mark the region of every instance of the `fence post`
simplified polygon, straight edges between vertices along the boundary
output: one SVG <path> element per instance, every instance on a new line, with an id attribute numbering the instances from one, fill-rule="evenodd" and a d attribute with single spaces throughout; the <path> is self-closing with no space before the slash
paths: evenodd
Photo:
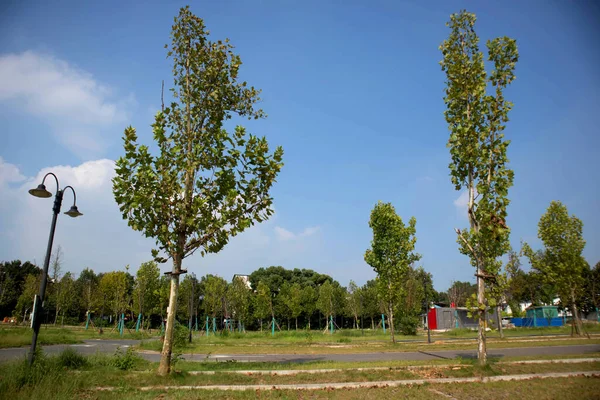
<path id="1" fill-rule="evenodd" d="M 382 312 L 382 321 L 383 331 L 384 335 L 386 333 L 385 318 L 384 314 Z"/>
<path id="2" fill-rule="evenodd" d="M 124 313 L 122 313 L 121 316 L 121 328 L 120 333 L 122 337 L 124 333 Z"/>

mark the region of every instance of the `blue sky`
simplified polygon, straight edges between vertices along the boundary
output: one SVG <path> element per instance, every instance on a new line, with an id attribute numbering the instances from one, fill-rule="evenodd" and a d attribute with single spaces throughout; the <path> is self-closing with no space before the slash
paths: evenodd
<path id="1" fill-rule="evenodd" d="M 199 275 L 216 272 L 226 277 L 270 265 L 313 269 L 330 274 L 345 284 L 351 279 L 361 284 L 375 275 L 362 258 L 370 243 L 369 212 L 378 200 L 392 202 L 402 218 L 417 217 L 418 251 L 438 290 L 445 290 L 452 280 L 475 280 L 468 259 L 458 253 L 454 228 L 467 226 L 466 215 L 448 176 L 447 128 L 443 116 L 444 75 L 438 63 L 442 57 L 437 47 L 449 35 L 445 24 L 451 13 L 465 8 L 478 15 L 477 30 L 482 41 L 504 35 L 516 38 L 521 57 L 516 70 L 517 79 L 505 95 L 515 103 L 506 132 L 511 142 L 508 155 L 515 174 L 508 219 L 514 247 L 523 239 L 538 247 L 537 222 L 551 200 L 562 200 L 584 223 L 587 261 L 593 265 L 600 260 L 599 136 L 598 131 L 600 46 L 599 6 L 591 1 L 463 2 L 301 1 L 191 2 L 192 11 L 204 19 L 213 40 L 229 37 L 243 59 L 242 78 L 263 91 L 261 107 L 270 115 L 266 120 L 244 123 L 253 134 L 266 135 L 270 143 L 285 147 L 285 166 L 274 189 L 276 217 L 234 238 L 222 254 L 188 259 L 188 267 Z M 42 262 L 51 214 L 51 203 L 28 198 L 26 191 L 49 167 L 78 189 L 78 204 L 86 216 L 76 220 L 60 218 L 56 241 L 65 251 L 64 268 L 77 272 L 88 266 L 100 271 L 120 269 L 129 264 L 132 270 L 149 257 L 150 242 L 131 230 L 122 221 L 110 193 L 111 160 L 120 157 L 122 129 L 132 123 L 143 141 L 149 143 L 151 118 L 160 105 L 161 79 L 168 88 L 172 81 L 164 47 L 175 15 L 182 4 L 174 2 L 62 2 L 55 4 L 9 1 L 0 5 L 0 259 L 33 259 Z"/>

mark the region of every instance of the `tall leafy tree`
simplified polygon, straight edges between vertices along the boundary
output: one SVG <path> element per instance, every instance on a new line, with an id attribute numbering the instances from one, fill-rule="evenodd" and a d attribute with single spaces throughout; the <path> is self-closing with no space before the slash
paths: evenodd
<path id="1" fill-rule="evenodd" d="M 18 298 L 16 306 L 12 314 L 19 320 L 23 317 L 23 321 L 28 319 L 28 313 L 32 312 L 34 297 L 38 292 L 41 280 L 41 274 L 29 274 L 25 279 L 22 290 L 21 294 Z"/>
<path id="2" fill-rule="evenodd" d="M 348 310 L 352 316 L 354 320 L 354 327 L 357 328 L 358 326 L 358 319 L 362 312 L 363 299 L 362 298 L 363 294 L 361 288 L 357 286 L 355 282 L 352 279 L 349 283 L 347 290 L 348 294 L 347 304 L 348 306 Z"/>
<path id="3" fill-rule="evenodd" d="M 384 203 L 380 201 L 375 206 L 371 213 L 369 225 L 373 232 L 373 238 L 371 242 L 371 248 L 365 252 L 365 261 L 376 271 L 379 281 L 378 290 L 385 303 L 386 311 L 389 319 L 391 338 L 395 344 L 394 319 L 394 307 L 397 302 L 403 280 L 407 275 L 410 266 L 421 258 L 419 254 L 414 252 L 416 241 L 416 220 L 413 216 L 406 226 L 401 217 L 397 215 L 395 210 L 391 203 Z"/>
<path id="4" fill-rule="evenodd" d="M 538 226 L 538 237 L 544 245 L 544 250 L 535 253 L 527 243 L 523 243 L 523 251 L 530 261 L 533 268 L 541 273 L 546 281 L 552 284 L 556 289 L 563 303 L 571 308 L 576 334 L 581 336 L 582 332 L 581 321 L 577 304 L 584 291 L 585 285 L 583 274 L 586 267 L 586 262 L 582 255 L 586 242 L 583 237 L 583 222 L 575 216 L 569 214 L 566 206 L 558 201 L 552 201 L 546 212 L 540 219 Z"/>
<path id="5" fill-rule="evenodd" d="M 335 293 L 333 285 L 328 281 L 327 281 L 320 286 L 318 291 L 317 308 L 325 317 L 327 322 L 334 313 L 335 311 Z"/>
<path id="6" fill-rule="evenodd" d="M 59 281 L 55 284 L 57 287 L 56 294 L 56 314 L 54 323 L 56 325 L 59 314 L 62 313 L 63 323 L 64 321 L 64 315 L 67 314 L 74 309 L 78 301 L 77 292 L 75 289 L 75 281 L 72 276 L 71 272 L 66 272 Z"/>
<path id="7" fill-rule="evenodd" d="M 302 288 L 301 293 L 301 303 L 302 311 L 307 321 L 307 327 L 310 331 L 311 327 L 311 319 L 313 315 L 317 308 L 316 305 L 318 297 L 318 293 L 315 287 L 309 285 Z"/>
<path id="8" fill-rule="evenodd" d="M 76 281 L 76 287 L 79 294 L 78 296 L 80 303 L 80 314 L 86 314 L 87 312 L 94 313 L 98 304 L 98 289 L 99 279 L 92 269 L 86 267 L 80 274 Z"/>
<path id="9" fill-rule="evenodd" d="M 254 306 L 254 316 L 260 320 L 260 326 L 261 332 L 263 325 L 263 319 L 274 316 L 273 310 L 271 290 L 267 284 L 261 281 L 257 284 L 256 294 L 253 298 Z"/>
<path id="10" fill-rule="evenodd" d="M 374 319 L 378 317 L 380 313 L 378 297 L 377 288 L 377 279 L 367 281 L 362 287 L 361 290 L 363 298 L 363 304 L 365 316 L 371 319 L 371 328 L 374 329 L 375 327 Z"/>
<path id="11" fill-rule="evenodd" d="M 136 273 L 133 294 L 133 307 L 138 314 L 149 318 L 149 313 L 158 305 L 159 299 L 160 270 L 156 262 L 145 262 L 141 264 Z"/>
<path id="12" fill-rule="evenodd" d="M 588 266 L 586 269 L 585 279 L 586 285 L 585 289 L 586 307 L 591 311 L 597 311 L 600 306 L 600 262 L 597 262 L 593 269 Z"/>
<path id="13" fill-rule="evenodd" d="M 104 274 L 102 277 L 99 284 L 99 289 L 102 294 L 104 305 L 112 314 L 116 316 L 115 323 L 121 313 L 124 313 L 128 307 L 130 299 L 128 296 L 128 288 L 129 284 L 126 272 L 122 271 L 115 271 Z"/>
<path id="14" fill-rule="evenodd" d="M 225 306 L 227 286 L 227 282 L 221 277 L 212 275 L 208 275 L 202 279 L 205 281 L 202 284 L 204 291 L 204 299 L 203 304 L 206 314 L 214 318 L 218 316 L 225 316 Z"/>
<path id="15" fill-rule="evenodd" d="M 279 293 L 273 293 L 273 300 L 274 312 L 278 319 L 280 320 L 287 319 L 287 328 L 289 331 L 290 325 L 291 311 L 289 307 L 291 293 L 290 295 L 291 286 L 289 282 L 284 282 L 279 291 Z"/>
<path id="16" fill-rule="evenodd" d="M 422 266 L 415 269 L 415 279 L 420 282 L 423 287 L 423 293 L 424 299 L 422 300 L 429 302 L 429 303 L 438 301 L 440 298 L 440 294 L 435 289 L 433 285 L 433 278 L 431 273 L 426 271 Z"/>
<path id="17" fill-rule="evenodd" d="M 24 290 L 24 285 L 29 275 L 40 275 L 41 269 L 35 265 L 27 261 L 23 263 L 19 260 L 14 260 L 0 263 L 0 318 L 11 315 L 16 306 L 20 296 Z M 30 300 L 33 301 L 33 295 L 38 292 L 34 292 Z"/>
<path id="18" fill-rule="evenodd" d="M 161 316 L 161 321 L 165 320 L 166 313 L 169 302 L 170 292 L 170 280 L 168 276 L 162 275 L 160 278 L 158 290 L 158 305 L 156 310 L 155 308 L 155 312 Z"/>
<path id="19" fill-rule="evenodd" d="M 51 258 L 50 271 L 50 284 L 48 288 L 48 300 L 50 304 L 54 307 L 55 311 L 55 315 L 54 324 L 56 324 L 59 312 L 60 312 L 59 299 L 62 295 L 61 290 L 61 286 L 59 283 L 61 278 L 62 272 L 63 256 L 64 254 L 60 245 L 56 249 L 52 254 Z"/>
<path id="20" fill-rule="evenodd" d="M 457 281 L 453 281 L 447 291 L 449 303 L 453 303 L 458 307 L 465 307 L 469 298 L 477 293 L 477 285 L 467 282 Z"/>
<path id="21" fill-rule="evenodd" d="M 290 288 L 289 293 L 287 300 L 287 307 L 290 312 L 290 317 L 295 320 L 295 329 L 298 330 L 298 318 L 302 312 L 302 286 L 298 283 L 293 283 Z"/>
<path id="22" fill-rule="evenodd" d="M 182 261 L 199 249 L 202 255 L 220 251 L 229 239 L 255 223 L 265 220 L 272 214 L 270 190 L 282 166 L 283 149 L 279 147 L 271 154 L 266 139 L 247 134 L 244 128 L 239 125 L 232 134 L 223 128 L 223 122 L 235 115 L 255 119 L 265 117 L 264 112 L 254 106 L 259 100 L 259 91 L 238 80 L 241 58 L 235 54 L 229 40 L 211 41 L 203 20 L 193 15 L 187 6 L 181 9 L 174 22 L 167 54 L 173 61 L 174 87 L 172 91 L 174 101 L 156 115 L 153 126 L 154 136 L 159 152 L 156 156 L 151 154 L 148 146 L 138 144 L 134 127 L 127 127 L 124 136 L 125 155 L 118 160 L 113 185 L 115 198 L 129 226 L 155 239 L 159 249 L 152 252 L 158 261 L 166 261 L 159 252 L 172 259 L 171 287 L 166 331 L 158 374 L 163 375 L 169 373 L 173 339 L 173 331 Z"/>
<path id="23" fill-rule="evenodd" d="M 245 326 L 248 322 L 250 310 L 251 295 L 251 291 L 248 287 L 244 279 L 236 275 L 229 286 L 228 284 L 227 293 L 228 302 L 230 305 L 232 314 L 241 326 Z"/>
<path id="24" fill-rule="evenodd" d="M 450 34 L 440 47 L 443 57 L 440 64 L 446 75 L 445 118 L 450 130 L 449 147 L 452 160 L 449 167 L 452 181 L 457 191 L 466 189 L 468 196 L 468 206 L 469 230 L 457 230 L 461 253 L 469 256 L 476 271 L 478 289 L 476 314 L 479 320 L 478 343 L 478 357 L 482 365 L 487 361 L 485 337 L 485 328 L 487 300 L 485 289 L 486 283 L 493 284 L 502 265 L 498 258 L 509 251 L 509 230 L 505 222 L 508 203 L 508 189 L 513 185 L 513 171 L 508 168 L 507 148 L 509 144 L 503 133 L 512 104 L 504 98 L 504 89 L 515 79 L 514 71 L 518 56 L 516 41 L 506 36 L 487 41 L 488 59 L 494 68 L 488 76 L 485 71 L 483 54 L 479 48 L 479 38 L 474 29 L 476 18 L 474 14 L 464 11 L 451 15 L 449 24 Z M 493 86 L 494 94 L 487 95 L 487 85 Z"/>
<path id="25" fill-rule="evenodd" d="M 409 266 L 408 270 L 400 286 L 399 301 L 397 305 L 397 312 L 399 316 L 399 322 L 401 333 L 405 335 L 416 335 L 420 319 L 419 316 L 423 310 L 423 302 L 426 288 L 423 284 L 423 272 L 419 272 L 422 267 L 416 269 Z"/>

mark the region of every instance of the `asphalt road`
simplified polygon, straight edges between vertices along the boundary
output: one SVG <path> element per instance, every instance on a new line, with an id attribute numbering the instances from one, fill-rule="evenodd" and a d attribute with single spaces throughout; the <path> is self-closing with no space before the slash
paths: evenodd
<path id="1" fill-rule="evenodd" d="M 463 358 L 476 358 L 476 350 L 444 350 L 423 352 L 381 352 L 346 354 L 264 354 L 256 355 L 246 354 L 242 355 L 230 354 L 185 354 L 181 357 L 190 361 L 220 361 L 235 360 L 239 362 L 252 362 L 256 361 L 283 362 L 334 361 L 375 361 L 398 360 L 423 360 Z M 488 356 L 493 357 L 554 355 L 556 356 L 600 352 L 600 344 L 581 345 L 509 348 L 499 349 L 488 349 Z M 138 344 L 138 340 L 86 340 L 83 344 L 41 346 L 46 354 L 55 354 L 70 347 L 85 355 L 91 355 L 98 352 L 113 354 L 119 346 L 123 349 Z M 0 362 L 12 360 L 26 357 L 29 347 L 0 349 Z M 150 361 L 159 361 L 161 355 L 157 352 L 144 352 L 138 353 L 144 358 Z"/>

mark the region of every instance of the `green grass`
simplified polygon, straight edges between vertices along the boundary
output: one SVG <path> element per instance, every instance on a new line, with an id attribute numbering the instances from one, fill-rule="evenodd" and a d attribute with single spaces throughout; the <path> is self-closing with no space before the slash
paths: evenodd
<path id="1" fill-rule="evenodd" d="M 174 368 L 175 372 L 165 378 L 156 376 L 157 363 L 151 363 L 141 359 L 129 350 L 114 356 L 99 354 L 85 358 L 70 349 L 57 356 L 49 357 L 39 354 L 33 368 L 29 368 L 24 360 L 0 365 L 0 399 L 14 400 L 40 398 L 60 399 L 83 398 L 101 399 L 118 397 L 122 399 L 179 398 L 253 398 L 258 395 L 255 391 L 235 392 L 160 391 L 141 392 L 138 388 L 144 386 L 161 386 L 229 384 L 283 384 L 329 382 L 360 382 L 422 378 L 489 376 L 508 374 L 596 370 L 600 369 L 600 363 L 513 365 L 492 362 L 488 367 L 480 368 L 471 360 L 458 360 L 459 368 L 443 364 L 457 364 L 455 360 L 427 362 L 427 367 L 418 369 L 406 369 L 407 362 L 385 363 L 390 369 L 375 371 L 363 371 L 349 370 L 316 374 L 301 373 L 293 376 L 228 374 L 196 375 L 187 374 L 193 363 L 178 362 Z M 381 398 L 387 396 L 406 398 L 439 398 L 439 394 L 428 389 L 432 388 L 462 398 L 530 398 L 534 393 L 536 399 L 555 398 L 572 398 L 583 399 L 600 390 L 599 379 L 569 378 L 558 381 L 553 379 L 479 384 L 424 385 L 417 387 L 360 389 L 330 391 L 324 390 L 306 392 L 284 391 L 262 391 L 259 397 L 272 398 L 303 398 L 307 397 L 348 398 Z M 378 363 L 306 363 L 292 367 L 313 368 L 317 365 L 333 368 L 349 368 L 374 366 Z M 195 370 L 206 369 L 222 371 L 238 363 L 201 363 L 194 363 Z M 244 369 L 276 369 L 276 363 L 242 363 Z M 118 392 L 98 392 L 96 387 L 114 387 Z M 292 366 L 285 364 L 278 364 L 288 370 Z"/>
<path id="2" fill-rule="evenodd" d="M 279 390 L 265 391 L 246 391 L 242 392 L 228 391 L 205 391 L 200 393 L 188 390 L 182 391 L 156 391 L 141 392 L 134 389 L 124 389 L 117 395 L 122 399 L 134 400 L 143 399 L 161 399 L 166 398 L 183 400 L 203 398 L 208 400 L 217 399 L 253 399 L 257 398 L 266 399 L 319 399 L 378 400 L 383 398 L 425 400 L 438 400 L 443 397 L 440 393 L 460 399 L 496 399 L 500 400 L 532 398 L 539 400 L 552 400 L 556 399 L 573 400 L 591 399 L 596 398 L 600 388 L 600 379 L 594 378 L 575 377 L 560 380 L 538 379 L 526 381 L 432 385 L 405 387 L 374 388 L 306 391 Z M 114 399 L 115 392 L 95 392 L 89 394 L 93 399 Z"/>
<path id="3" fill-rule="evenodd" d="M 405 368 L 408 366 L 439 366 L 460 364 L 463 365 L 474 365 L 477 361 L 473 359 L 463 359 L 459 358 L 448 360 L 441 359 L 431 360 L 400 360 L 378 361 L 354 361 L 350 362 L 344 361 L 312 361 L 300 363 L 256 362 L 208 361 L 204 362 L 190 361 L 179 361 L 177 364 L 177 369 L 183 372 L 196 371 L 226 371 L 249 370 L 296 370 L 319 369 L 375 368 L 385 367 L 386 368 Z M 489 357 L 490 363 L 535 360 L 555 360 L 557 356 L 545 355 L 542 356 L 503 357 L 501 361 L 493 357 Z M 600 352 L 596 353 L 562 355 L 559 357 L 565 359 L 574 358 L 600 358 Z"/>
<path id="4" fill-rule="evenodd" d="M 566 335 L 571 335 L 571 326 L 553 327 L 518 328 L 504 329 L 504 335 L 507 337 L 524 336 L 543 336 Z M 477 331 L 463 328 L 459 328 L 446 332 L 437 333 L 432 336 L 434 338 L 477 338 Z M 600 334 L 600 324 L 596 323 L 584 323 L 583 325 L 584 331 L 590 334 Z M 486 333 L 488 338 L 500 338 L 500 335 L 498 331 L 494 330 Z"/>
<path id="5" fill-rule="evenodd" d="M 424 338 L 418 341 L 391 343 L 388 338 L 383 340 L 380 335 L 373 335 L 369 337 L 360 337 L 360 341 L 352 338 L 349 342 L 346 337 L 340 332 L 333 335 L 318 333 L 304 334 L 304 337 L 285 333 L 273 336 L 255 333 L 229 335 L 228 337 L 220 336 L 204 336 L 194 335 L 192 344 L 187 344 L 175 349 L 183 353 L 206 354 L 332 354 L 380 352 L 424 351 L 449 350 L 459 350 L 472 349 L 477 344 L 473 340 L 446 340 L 438 338 L 434 343 L 428 344 Z M 520 338 L 508 337 L 504 339 L 488 339 L 488 348 L 531 347 L 562 345 L 589 344 L 600 344 L 600 337 L 594 335 L 593 339 L 548 336 L 541 338 Z M 139 345 L 142 350 L 161 351 L 162 343 L 158 340 L 146 340 Z"/>
<path id="6" fill-rule="evenodd" d="M 122 338 L 118 332 L 110 332 L 110 328 L 104 330 L 103 335 L 94 329 L 84 330 L 83 327 L 65 327 L 43 326 L 42 325 L 38 339 L 38 344 L 44 345 L 59 344 L 71 344 L 80 343 L 84 340 L 89 339 L 148 339 L 151 335 L 141 332 L 130 332 L 126 330 Z M 27 327 L 2 326 L 0 329 L 0 348 L 18 347 L 30 345 L 33 331 Z"/>

